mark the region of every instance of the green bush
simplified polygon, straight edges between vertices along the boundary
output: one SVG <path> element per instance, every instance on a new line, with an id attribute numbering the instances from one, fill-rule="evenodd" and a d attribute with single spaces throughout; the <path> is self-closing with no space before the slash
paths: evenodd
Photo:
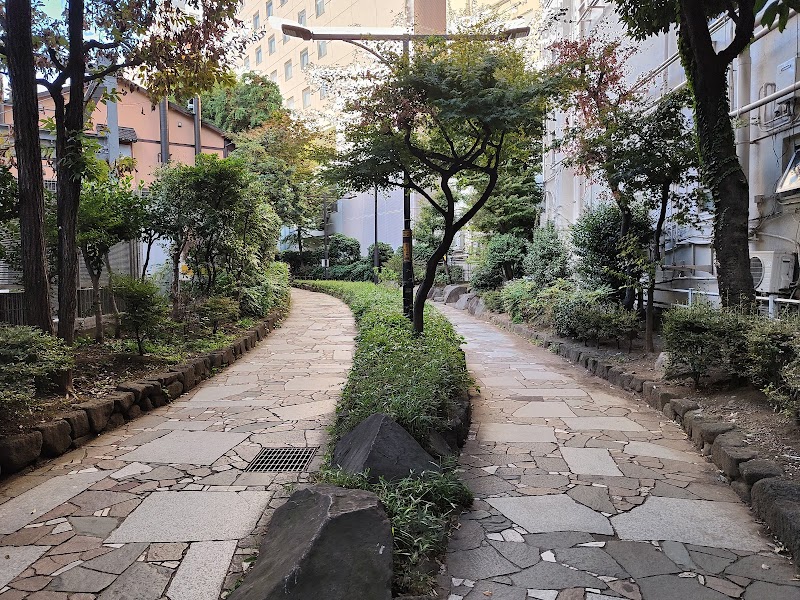
<path id="1" fill-rule="evenodd" d="M 487 290 L 499 288 L 505 282 L 520 276 L 523 272 L 522 265 L 526 249 L 526 240 L 511 234 L 501 234 L 490 237 L 479 263 L 473 273 L 470 282 L 474 290 Z"/>
<path id="2" fill-rule="evenodd" d="M 284 310 L 288 308 L 290 300 L 289 268 L 287 264 L 279 261 L 272 261 L 262 274 L 258 284 L 243 288 L 240 303 L 240 314 L 244 317 L 262 318 L 275 310 Z"/>
<path id="3" fill-rule="evenodd" d="M 376 484 L 371 484 L 364 475 L 350 475 L 338 469 L 325 468 L 318 475 L 320 480 L 330 484 L 346 488 L 372 491 L 378 496 L 386 509 L 392 527 L 394 572 L 393 593 L 398 594 L 428 594 L 434 586 L 433 575 L 424 570 L 424 565 L 446 550 L 449 531 L 458 514 L 472 503 L 473 497 L 452 468 L 441 473 L 429 472 L 423 477 L 410 477 L 391 482 L 382 479 Z"/>
<path id="4" fill-rule="evenodd" d="M 593 207 L 580 216 L 571 229 L 571 244 L 576 256 L 575 267 L 576 273 L 584 286 L 591 289 L 608 287 L 614 290 L 619 290 L 630 283 L 625 274 L 627 268 L 631 267 L 623 256 L 623 247 L 631 244 L 620 238 L 622 215 L 616 204 L 604 203 Z M 634 210 L 629 234 L 639 247 L 647 247 L 652 236 L 652 226 L 648 212 L 644 208 L 638 207 Z M 629 276 L 638 281 L 642 274 L 641 266 L 633 269 Z"/>
<path id="5" fill-rule="evenodd" d="M 490 290 L 483 293 L 481 297 L 487 310 L 498 313 L 503 312 L 504 307 L 503 302 L 503 295 L 501 290 Z"/>
<path id="6" fill-rule="evenodd" d="M 0 326 L 0 416 L 5 419 L 15 418 L 31 408 L 34 402 L 36 391 L 47 388 L 53 375 L 66 371 L 73 366 L 72 353 L 63 341 L 32 327 L 22 326 Z"/>
<path id="7" fill-rule="evenodd" d="M 402 315 L 402 297 L 398 290 L 364 283 L 316 281 L 303 283 L 306 287 L 339 297 L 350 306 L 358 325 L 358 334 L 352 368 L 337 408 L 336 419 L 331 431 L 331 446 L 363 420 L 375 413 L 388 413 L 426 448 L 431 430 L 443 430 L 451 415 L 454 401 L 463 398 L 471 381 L 460 345 L 462 341 L 447 320 L 433 308 L 427 305 L 425 314 L 426 328 L 422 335 L 414 336 L 409 321 Z M 348 475 L 338 470 L 326 469 L 319 475 L 324 481 L 345 487 L 371 490 L 377 494 L 385 506 L 393 527 L 394 549 L 394 590 L 396 594 L 428 594 L 434 587 L 433 573 L 426 567 L 445 550 L 450 527 L 461 509 L 471 504 L 472 496 L 459 480 L 451 465 L 446 465 L 443 473 L 428 473 L 422 478 L 409 477 L 398 481 L 369 484 L 365 477 Z"/>
<path id="8" fill-rule="evenodd" d="M 132 335 L 136 341 L 139 354 L 144 356 L 144 341 L 157 339 L 167 323 L 168 310 L 166 300 L 160 293 L 159 287 L 153 282 L 149 280 L 142 280 L 136 277 L 120 276 L 114 276 L 113 293 L 124 303 L 125 311 L 122 315 L 122 325 L 125 330 Z"/>
<path id="9" fill-rule="evenodd" d="M 240 313 L 240 309 L 239 302 L 231 298 L 223 296 L 212 296 L 201 303 L 197 309 L 198 314 L 202 321 L 211 325 L 213 334 L 217 333 L 220 324 L 230 323 L 239 319 Z"/>
<path id="10" fill-rule="evenodd" d="M 303 283 L 310 288 L 336 296 L 349 305 L 357 321 L 359 330 L 353 364 L 338 407 L 332 444 L 373 413 L 385 413 L 391 416 L 424 446 L 428 445 L 429 431 L 443 429 L 451 414 L 454 402 L 465 395 L 471 380 L 467 370 L 460 338 L 446 319 L 431 306 L 425 308 L 426 331 L 418 336 L 413 335 L 410 323 L 402 314 L 402 297 L 399 291 L 366 283 L 317 281 Z"/>
<path id="11" fill-rule="evenodd" d="M 569 251 L 552 222 L 545 225 L 535 230 L 523 261 L 523 269 L 528 278 L 540 288 L 547 287 L 557 280 L 569 277 Z"/>
<path id="12" fill-rule="evenodd" d="M 681 306 L 672 308 L 665 314 L 662 329 L 664 348 L 669 354 L 669 360 L 667 366 L 667 377 L 673 377 L 690 375 L 698 388 L 701 377 L 707 375 L 712 368 L 718 368 L 732 375 L 740 374 L 736 357 L 743 354 L 742 350 L 746 347 L 745 333 L 748 321 L 747 317 L 733 310 L 715 308 L 706 302 L 698 302 L 690 306 Z"/>
<path id="13" fill-rule="evenodd" d="M 527 279 L 519 279 L 507 283 L 500 292 L 502 300 L 503 309 L 511 317 L 513 322 L 518 323 L 525 321 L 523 313 L 523 308 L 537 293 L 537 286 L 531 281 Z"/>

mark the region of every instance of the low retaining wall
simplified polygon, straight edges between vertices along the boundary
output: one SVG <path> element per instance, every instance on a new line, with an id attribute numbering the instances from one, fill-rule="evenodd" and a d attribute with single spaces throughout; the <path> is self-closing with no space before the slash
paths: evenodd
<path id="1" fill-rule="evenodd" d="M 105 397 L 74 404 L 72 410 L 59 414 L 51 421 L 37 425 L 29 432 L 0 438 L 0 476 L 17 472 L 41 459 L 54 458 L 72 449 L 78 448 L 99 434 L 116 428 L 146 412 L 165 405 L 192 389 L 218 369 L 233 363 L 265 338 L 284 317 L 285 313 L 276 312 L 269 316 L 225 348 L 217 350 L 143 379 L 124 382 L 118 385 L 115 392 Z"/>
<path id="2" fill-rule="evenodd" d="M 717 466 L 743 502 L 750 504 L 755 514 L 769 526 L 773 533 L 791 552 L 796 561 L 800 561 L 800 483 L 783 478 L 783 469 L 777 462 L 760 458 L 757 452 L 748 445 L 745 436 L 732 424 L 704 413 L 697 402 L 684 396 L 685 390 L 668 387 L 660 381 L 651 381 L 639 375 L 628 373 L 618 365 L 607 361 L 587 347 L 539 332 L 523 324 L 512 323 L 508 315 L 488 313 L 478 295 L 464 294 L 455 306 L 527 339 L 581 366 L 593 374 L 609 381 L 612 385 L 641 396 L 646 403 L 680 424 L 696 447 Z"/>

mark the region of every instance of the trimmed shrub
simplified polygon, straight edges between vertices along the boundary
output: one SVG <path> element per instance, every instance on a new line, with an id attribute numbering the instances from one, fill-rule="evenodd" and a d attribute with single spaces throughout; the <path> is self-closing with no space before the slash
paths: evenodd
<path id="1" fill-rule="evenodd" d="M 504 308 L 503 297 L 502 291 L 496 290 L 491 290 L 483 293 L 481 296 L 485 306 L 489 311 L 497 313 L 503 312 Z"/>
<path id="2" fill-rule="evenodd" d="M 168 309 L 166 300 L 160 293 L 159 287 L 152 280 L 142 280 L 136 277 L 122 276 L 114 276 L 113 292 L 124 304 L 126 309 L 122 316 L 122 325 L 136 340 L 139 354 L 143 356 L 145 352 L 144 345 L 145 340 L 155 341 L 163 330 L 167 322 Z"/>
<path id="3" fill-rule="evenodd" d="M 561 238 L 553 223 L 549 222 L 544 226 L 535 230 L 522 264 L 524 271 L 528 278 L 540 288 L 547 287 L 557 280 L 566 278 L 570 276 L 569 261 L 569 253 L 565 243 Z"/>
<path id="4" fill-rule="evenodd" d="M 709 373 L 712 368 L 718 368 L 731 375 L 740 374 L 736 357 L 742 354 L 742 349 L 746 347 L 745 334 L 748 318 L 732 310 L 718 309 L 705 302 L 699 302 L 689 306 L 674 307 L 665 313 L 662 330 L 664 348 L 669 354 L 667 369 L 667 377 L 691 376 L 697 388 L 701 378 Z"/>
<path id="5" fill-rule="evenodd" d="M 522 265 L 526 249 L 526 241 L 522 238 L 509 234 L 499 234 L 490 238 L 482 255 L 481 260 L 472 275 L 470 282 L 474 290 L 487 290 L 499 288 L 505 282 L 520 276 L 523 272 Z"/>
<path id="6" fill-rule="evenodd" d="M 202 321 L 211 325 L 213 334 L 217 333 L 219 325 L 222 324 L 233 322 L 239 319 L 240 311 L 239 302 L 231 298 L 223 296 L 212 296 L 201 303 L 198 307 L 197 312 Z"/>
<path id="7" fill-rule="evenodd" d="M 286 263 L 274 261 L 264 270 L 261 280 L 255 285 L 243 288 L 240 303 L 240 315 L 246 317 L 263 318 L 273 310 L 289 308 L 290 296 L 289 268 Z"/>
<path id="8" fill-rule="evenodd" d="M 73 366 L 73 358 L 69 347 L 60 339 L 32 327 L 22 326 L 0 326 L 0 415 L 6 419 L 18 416 L 32 408 L 37 390 L 43 390 L 49 386 L 52 377 L 67 370 Z"/>

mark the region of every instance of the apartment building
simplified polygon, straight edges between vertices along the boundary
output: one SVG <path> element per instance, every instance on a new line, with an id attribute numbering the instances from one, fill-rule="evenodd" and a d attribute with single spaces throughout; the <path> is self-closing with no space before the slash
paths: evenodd
<path id="1" fill-rule="evenodd" d="M 797 276 L 796 262 L 800 241 L 800 222 L 797 210 L 800 205 L 800 131 L 798 127 L 798 67 L 800 63 L 798 37 L 799 17 L 794 15 L 784 33 L 756 26 L 755 42 L 735 60 L 729 72 L 729 92 L 733 119 L 736 127 L 738 155 L 750 185 L 750 241 L 751 267 L 755 286 L 760 295 L 788 296 Z M 665 266 L 660 275 L 661 303 L 685 302 L 690 295 L 701 294 L 714 300 L 717 293 L 715 258 L 712 243 L 712 213 L 700 209 L 698 226 L 682 226 L 669 222 L 664 234 Z M 543 63 L 548 59 L 547 46 L 559 39 L 578 39 L 595 34 L 608 38 L 626 38 L 625 29 L 611 3 L 600 0 L 542 0 L 542 16 L 538 29 Z M 604 190 L 564 165 L 564 155 L 551 150 L 544 157 L 545 218 L 565 232 L 585 210 L 603 199 Z M 654 100 L 668 92 L 686 85 L 686 78 L 678 57 L 676 34 L 671 32 L 640 41 L 627 40 L 638 49 L 630 64 L 630 77 L 645 76 L 648 93 Z M 735 23 L 725 15 L 711 23 L 712 38 L 717 48 L 725 47 L 732 40 Z M 568 115 L 556 111 L 548 125 L 548 139 L 552 140 L 560 135 Z"/>

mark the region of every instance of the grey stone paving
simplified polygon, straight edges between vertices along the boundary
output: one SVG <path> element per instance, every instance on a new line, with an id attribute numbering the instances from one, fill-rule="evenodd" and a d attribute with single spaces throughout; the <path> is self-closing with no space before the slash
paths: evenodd
<path id="1" fill-rule="evenodd" d="M 794 566 L 771 545 L 748 510 L 719 478 L 715 468 L 697 452 L 678 425 L 633 398 L 539 347 L 452 307 L 437 305 L 464 337 L 468 367 L 480 384 L 480 397 L 474 399 L 471 433 L 459 459 L 463 479 L 477 497 L 470 511 L 461 516 L 461 527 L 451 539 L 445 572 L 440 576 L 448 600 L 473 600 L 479 598 L 561 600 L 800 600 L 800 584 Z"/>
<path id="2" fill-rule="evenodd" d="M 351 312 L 343 303 L 326 295 L 293 290 L 293 308 L 288 318 L 250 353 L 171 404 L 155 410 L 56 459 L 32 473 L 7 480 L 0 488 L 0 600 L 216 600 L 234 585 L 253 560 L 271 513 L 285 502 L 293 486 L 309 481 L 310 473 L 244 473 L 245 468 L 264 446 L 323 446 L 334 409 L 350 364 L 356 331 Z M 308 469 L 317 470 L 322 458 L 317 457 Z"/>

